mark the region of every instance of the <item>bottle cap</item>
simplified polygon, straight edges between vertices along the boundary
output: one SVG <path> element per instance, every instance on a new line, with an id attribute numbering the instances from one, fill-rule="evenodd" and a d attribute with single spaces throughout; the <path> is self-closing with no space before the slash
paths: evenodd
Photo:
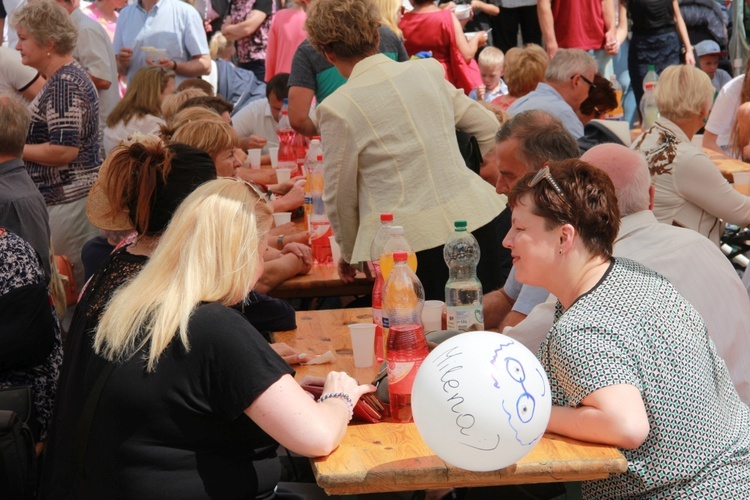
<path id="1" fill-rule="evenodd" d="M 312 137 L 312 140 L 316 140 L 320 141 L 321 140 L 321 136 L 317 135 Z"/>
<path id="2" fill-rule="evenodd" d="M 394 218 L 392 213 L 381 213 L 380 218 L 381 222 L 390 222 L 394 220 Z"/>
<path id="3" fill-rule="evenodd" d="M 323 160 L 323 156 L 321 155 L 317 155 L 317 160 L 318 162 L 322 162 Z"/>
<path id="4" fill-rule="evenodd" d="M 653 65 L 648 65 L 648 71 L 655 71 L 655 66 Z"/>
<path id="5" fill-rule="evenodd" d="M 464 220 L 458 220 L 454 222 L 454 224 L 455 230 L 460 231 L 465 231 L 467 227 L 467 222 Z"/>
<path id="6" fill-rule="evenodd" d="M 389 234 L 392 235 L 403 235 L 404 233 L 404 228 L 401 226 L 393 226 L 389 228 Z"/>
<path id="7" fill-rule="evenodd" d="M 404 251 L 396 251 L 398 252 L 394 252 L 393 256 L 394 260 L 395 263 L 402 262 L 407 262 L 408 258 L 408 253 Z"/>
<path id="8" fill-rule="evenodd" d="M 283 104 L 286 105 L 288 105 L 288 98 L 284 98 L 283 100 Z"/>

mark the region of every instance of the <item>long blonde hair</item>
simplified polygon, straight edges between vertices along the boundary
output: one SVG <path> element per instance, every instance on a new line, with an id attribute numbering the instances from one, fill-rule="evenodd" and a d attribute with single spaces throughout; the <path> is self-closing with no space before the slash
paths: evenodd
<path id="1" fill-rule="evenodd" d="M 248 184 L 234 179 L 218 179 L 203 184 L 185 199 L 178 209 L 149 261 L 138 275 L 113 295 L 95 333 L 94 346 L 96 352 L 112 362 L 124 362 L 144 347 L 148 372 L 154 371 L 160 356 L 177 335 L 187 351 L 190 347 L 187 326 L 192 312 L 202 302 L 217 302 L 229 306 L 241 302 L 253 287 L 262 269 L 260 247 L 271 224 L 271 209 Z"/>

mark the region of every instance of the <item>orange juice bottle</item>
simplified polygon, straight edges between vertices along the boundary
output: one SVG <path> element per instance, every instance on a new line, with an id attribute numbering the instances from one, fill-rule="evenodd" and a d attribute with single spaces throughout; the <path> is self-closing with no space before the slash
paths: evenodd
<path id="1" fill-rule="evenodd" d="M 404 237 L 404 230 L 402 226 L 392 226 L 389 230 L 390 238 L 384 247 L 383 253 L 380 258 L 380 266 L 383 279 L 386 281 L 395 264 L 393 254 L 398 251 L 404 251 L 408 253 L 407 264 L 415 273 L 417 269 L 417 260 L 416 255 L 412 247 Z"/>

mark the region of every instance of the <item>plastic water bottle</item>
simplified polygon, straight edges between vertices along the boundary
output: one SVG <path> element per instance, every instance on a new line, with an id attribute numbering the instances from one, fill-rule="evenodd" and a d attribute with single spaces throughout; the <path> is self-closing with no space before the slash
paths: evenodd
<path id="1" fill-rule="evenodd" d="M 312 204 L 313 204 L 311 188 L 311 175 L 317 166 L 318 165 L 317 158 L 318 156 L 322 156 L 322 148 L 320 140 L 320 136 L 314 136 L 307 154 L 305 162 L 305 172 L 306 182 L 304 188 L 305 192 L 304 203 L 304 212 L 309 222 L 312 211 Z"/>
<path id="2" fill-rule="evenodd" d="M 332 254 L 329 237 L 333 235 L 329 220 L 326 214 L 323 200 L 324 184 L 324 166 L 322 154 L 317 156 L 317 164 L 310 177 L 310 190 L 312 198 L 312 209 L 308 220 L 311 243 L 311 247 L 314 263 L 319 264 L 328 264 L 332 263 Z"/>
<path id="3" fill-rule="evenodd" d="M 292 176 L 295 176 L 296 162 L 296 155 L 294 149 L 294 140 L 296 133 L 290 124 L 288 113 L 288 99 L 285 98 L 282 108 L 281 113 L 277 127 L 277 136 L 279 144 L 278 157 L 278 168 L 290 168 Z"/>
<path id="4" fill-rule="evenodd" d="M 641 112 L 642 122 L 641 128 L 644 132 L 652 127 L 659 117 L 659 113 L 655 98 L 654 91 L 658 82 L 658 78 L 653 65 L 649 65 L 649 70 L 644 78 L 643 85 L 644 93 L 641 99 L 639 107 Z"/>
<path id="5" fill-rule="evenodd" d="M 392 226 L 389 230 L 389 239 L 384 247 L 380 260 L 381 271 L 383 275 L 383 279 L 387 280 L 391 271 L 394 267 L 394 252 L 401 251 L 406 251 L 408 254 L 408 264 L 412 271 L 416 272 L 417 266 L 417 260 L 415 252 L 404 236 L 404 230 L 402 226 Z"/>
<path id="6" fill-rule="evenodd" d="M 444 246 L 443 251 L 444 260 L 449 269 L 449 278 L 445 287 L 445 298 L 447 313 L 447 328 L 450 330 L 467 331 L 472 324 L 477 324 L 483 329 L 483 294 L 482 285 L 477 277 L 476 270 L 480 257 L 480 248 L 475 238 L 467 229 L 467 222 L 462 220 L 454 222 L 454 231 Z"/>
<path id="7" fill-rule="evenodd" d="M 378 362 L 382 362 L 385 358 L 386 347 L 384 344 L 382 302 L 384 282 L 380 266 L 380 257 L 383 252 L 384 246 L 390 237 L 389 230 L 393 223 L 393 214 L 389 213 L 382 213 L 380 216 L 381 226 L 378 230 L 371 244 L 370 255 L 371 253 L 371 261 L 375 274 L 375 280 L 372 295 L 372 299 L 373 319 L 376 325 L 375 342 L 375 354 Z"/>
<path id="8" fill-rule="evenodd" d="M 383 308 L 389 319 L 389 332 L 386 353 L 391 413 L 394 422 L 412 422 L 411 396 L 414 379 L 419 368 L 428 354 L 428 348 L 421 320 L 421 314 L 424 303 L 424 289 L 416 274 L 407 266 L 408 252 L 399 251 L 394 254 L 395 266 L 385 284 Z"/>

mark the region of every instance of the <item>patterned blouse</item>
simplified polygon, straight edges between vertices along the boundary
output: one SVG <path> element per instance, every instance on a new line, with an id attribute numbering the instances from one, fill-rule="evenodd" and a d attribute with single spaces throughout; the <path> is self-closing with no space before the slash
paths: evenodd
<path id="1" fill-rule="evenodd" d="M 46 440 L 47 428 L 51 418 L 59 371 L 62 361 L 62 348 L 59 324 L 54 320 L 54 340 L 51 352 L 43 363 L 33 367 L 12 369 L 0 371 L 0 386 L 29 385 L 31 389 L 36 419 L 38 420 L 40 431 L 39 440 Z M 41 282 L 46 282 L 46 277 L 38 255 L 27 242 L 15 234 L 0 228 L 0 296 L 29 285 L 37 285 Z M 55 316 L 54 306 L 50 298 L 50 307 Z"/>
<path id="2" fill-rule="evenodd" d="M 266 18 L 252 35 L 237 40 L 236 47 L 238 59 L 240 63 L 247 63 L 253 61 L 265 61 L 268 41 L 268 37 L 272 18 L 276 11 L 276 2 L 272 0 L 236 0 L 231 4 L 230 19 L 232 24 L 237 24 L 245 21 L 253 9 L 266 13 Z"/>
<path id="3" fill-rule="evenodd" d="M 642 497 L 659 499 L 690 498 L 713 499 L 750 498 L 750 410 L 739 398 L 730 380 L 725 363 L 718 355 L 699 314 L 661 275 L 627 259 L 614 259 L 613 263 L 597 285 L 565 311 L 558 301 L 556 323 L 539 349 L 539 357 L 549 376 L 553 405 L 575 407 L 588 395 L 601 388 L 618 384 L 629 384 L 639 389 L 648 415 L 650 431 L 646 441 L 637 449 L 621 450 L 629 462 L 628 472 L 604 480 L 583 482 L 584 497 L 596 499 Z"/>
<path id="4" fill-rule="evenodd" d="M 78 156 L 66 166 L 52 167 L 26 160 L 26 167 L 33 180 L 45 199 L 46 205 L 66 204 L 86 197 L 90 188 L 96 180 L 101 160 L 101 141 L 99 125 L 99 113 L 98 94 L 91 80 L 77 61 L 72 61 L 54 73 L 30 105 L 30 109 L 32 117 L 26 144 L 40 144 L 47 143 L 78 148 Z"/>

